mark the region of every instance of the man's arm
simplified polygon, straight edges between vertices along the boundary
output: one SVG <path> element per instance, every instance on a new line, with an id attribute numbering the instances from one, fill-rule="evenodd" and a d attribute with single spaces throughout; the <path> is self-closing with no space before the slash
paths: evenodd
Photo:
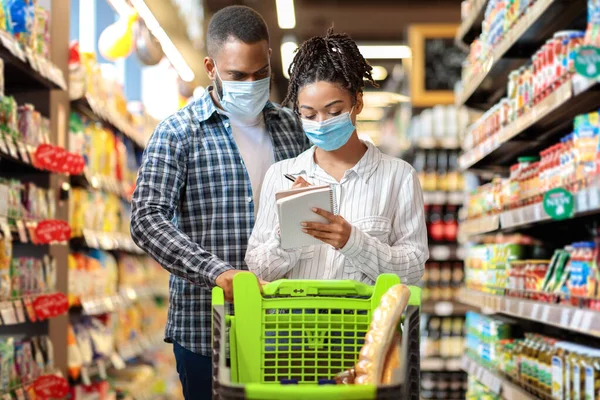
<path id="1" fill-rule="evenodd" d="M 152 136 L 144 153 L 132 202 L 131 235 L 136 244 L 140 247 L 172 274 L 185 279 L 196 285 L 208 288 L 217 286 L 217 278 L 224 272 L 233 269 L 229 264 L 203 249 L 188 236 L 177 228 L 172 221 L 179 203 L 181 191 L 186 182 L 189 139 L 186 134 L 165 121 L 158 126 Z"/>

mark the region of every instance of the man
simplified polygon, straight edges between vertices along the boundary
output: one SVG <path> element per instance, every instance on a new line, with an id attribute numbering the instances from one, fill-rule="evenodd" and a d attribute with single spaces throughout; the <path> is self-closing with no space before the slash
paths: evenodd
<path id="1" fill-rule="evenodd" d="M 171 273 L 169 317 L 166 329 L 166 341 L 172 342 L 185 398 L 206 399 L 211 398 L 211 287 L 223 287 L 227 301 L 232 301 L 232 282 L 234 274 L 247 269 L 244 260 L 248 239 L 252 230 L 263 177 L 270 165 L 277 161 L 297 156 L 309 145 L 293 112 L 274 105 L 268 101 L 271 78 L 269 36 L 265 22 L 258 13 L 248 7 L 232 6 L 219 11 L 210 21 L 207 34 L 208 57 L 204 61 L 208 76 L 215 83 L 199 99 L 159 124 L 149 142 L 144 154 L 133 198 L 131 232 L 136 243 Z"/>

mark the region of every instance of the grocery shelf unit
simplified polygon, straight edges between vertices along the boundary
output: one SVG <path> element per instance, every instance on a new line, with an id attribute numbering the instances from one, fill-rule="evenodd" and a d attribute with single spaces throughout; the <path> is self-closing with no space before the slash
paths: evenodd
<path id="1" fill-rule="evenodd" d="M 68 76 L 67 53 L 68 55 L 69 29 L 68 24 L 52 23 L 50 29 L 51 44 L 49 61 L 52 65 L 52 74 L 56 77 L 58 69 L 63 75 L 58 79 L 49 79 L 50 64 L 43 61 L 39 61 L 29 52 L 25 52 L 23 48 L 12 47 L 11 40 L 4 37 L 0 39 L 0 57 L 4 63 L 4 73 L 5 95 L 14 97 L 18 104 L 30 103 L 45 117 L 50 119 L 50 143 L 64 147 L 67 135 L 69 103 L 65 80 Z M 6 154 L 0 151 L 0 178 L 13 179 L 30 182 L 42 188 L 53 190 L 56 195 L 55 202 L 55 219 L 68 221 L 68 204 L 61 189 L 69 178 L 64 174 L 57 174 L 36 168 L 32 165 L 29 154 Z M 55 366 L 65 375 L 67 370 L 67 315 L 62 315 L 44 322 L 27 322 L 14 325 L 1 324 L 0 329 L 1 335 L 14 336 L 26 336 L 49 335 L 55 349 L 54 356 Z M 64 244 L 34 245 L 29 241 L 22 244 L 17 236 L 13 235 L 13 257 L 34 257 L 39 258 L 49 254 L 55 259 L 57 268 L 56 275 L 56 292 L 68 293 L 67 268 L 68 247 Z M 51 15 L 69 15 L 69 0 L 53 0 L 51 4 Z"/>
<path id="2" fill-rule="evenodd" d="M 481 22 L 482 24 L 487 1 L 485 0 L 471 0 L 471 8 L 469 13 L 463 20 L 458 30 L 457 31 L 455 41 L 456 45 L 462 48 L 468 48 L 468 46 L 481 32 Z"/>
<path id="3" fill-rule="evenodd" d="M 517 162 L 518 157 L 533 155 L 556 143 L 573 129 L 573 121 L 576 116 L 595 111 L 600 107 L 600 81 L 587 79 L 575 74 L 535 105 L 504 127 L 495 135 L 462 153 L 459 159 L 461 169 L 481 173 L 508 175 L 509 167 Z M 587 14 L 586 0 L 536 0 L 516 23 L 499 41 L 479 69 L 457 94 L 457 103 L 486 112 L 505 95 L 509 73 L 529 62 L 531 57 L 557 30 L 585 30 Z M 532 327 L 538 332 L 567 338 L 573 336 L 595 343 L 600 336 L 600 312 L 584 306 L 589 299 L 567 298 L 563 295 L 555 294 L 540 297 L 539 293 L 519 292 L 487 287 L 480 290 L 463 288 L 459 291 L 458 301 L 486 314 L 500 314 L 518 320 L 520 324 Z M 458 239 L 463 243 L 479 243 L 488 235 L 522 233 L 549 244 L 559 246 L 589 238 L 589 228 L 600 220 L 600 179 L 588 178 L 586 188 L 573 193 L 574 210 L 571 218 L 560 220 L 551 219 L 540 202 L 460 221 Z M 464 355 L 461 368 L 473 376 L 492 393 L 504 399 L 537 399 L 540 394 L 533 395 L 524 382 L 518 381 L 487 365 L 483 365 L 481 359 Z M 475 1 L 472 7 L 472 15 L 465 19 L 455 41 L 468 43 L 469 22 L 477 19 L 479 2 Z"/>
<path id="4" fill-rule="evenodd" d="M 525 15 L 499 42 L 482 66 L 479 72 L 468 82 L 464 82 L 463 92 L 458 94 L 456 102 L 460 105 L 465 105 L 482 109 L 488 109 L 502 97 L 505 91 L 509 72 L 523 65 L 529 58 L 554 32 L 569 28 L 586 29 L 586 0 L 537 0 L 530 8 Z"/>

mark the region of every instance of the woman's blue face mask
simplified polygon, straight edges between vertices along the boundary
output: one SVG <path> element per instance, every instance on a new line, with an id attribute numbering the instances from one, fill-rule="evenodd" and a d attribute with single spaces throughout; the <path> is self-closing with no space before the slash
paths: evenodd
<path id="1" fill-rule="evenodd" d="M 321 122 L 314 121 L 301 118 L 304 131 L 306 135 L 313 144 L 325 151 L 333 151 L 337 150 L 346 144 L 349 140 L 356 128 L 351 119 L 352 110 Z"/>

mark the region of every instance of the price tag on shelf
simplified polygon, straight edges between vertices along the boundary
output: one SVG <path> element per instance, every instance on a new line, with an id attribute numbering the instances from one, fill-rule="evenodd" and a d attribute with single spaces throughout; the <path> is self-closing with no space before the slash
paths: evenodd
<path id="1" fill-rule="evenodd" d="M 570 318 L 571 318 L 571 314 L 570 310 L 566 309 L 563 309 L 561 313 L 560 324 L 561 326 L 565 326 L 565 327 L 569 326 Z"/>
<path id="2" fill-rule="evenodd" d="M 589 197 L 588 198 L 588 210 L 592 210 L 595 209 L 600 208 L 600 198 L 598 188 L 594 187 L 591 187 L 587 192 Z"/>
<path id="3" fill-rule="evenodd" d="M 18 323 L 21 324 L 26 322 L 25 313 L 24 309 L 23 304 L 20 300 L 15 300 L 13 303 L 14 308 Z"/>
<path id="4" fill-rule="evenodd" d="M 572 320 L 570 325 L 572 329 L 575 329 L 579 330 L 583 328 L 581 326 L 584 314 L 583 310 L 576 310 L 574 313 Z"/>
<path id="5" fill-rule="evenodd" d="M 588 311 L 584 311 L 583 314 L 584 314 L 581 323 L 581 330 L 588 332 L 590 329 L 594 316 L 593 312 Z"/>
<path id="6" fill-rule="evenodd" d="M 589 208 L 587 200 L 588 196 L 586 191 L 581 191 L 577 193 L 576 198 L 576 211 L 578 212 L 582 212 L 588 210 Z"/>
<path id="7" fill-rule="evenodd" d="M 540 320 L 545 323 L 548 323 L 549 319 L 550 312 L 551 310 L 549 306 L 543 305 L 542 308 L 542 312 Z"/>
<path id="8" fill-rule="evenodd" d="M 538 320 L 541 312 L 541 308 L 540 304 L 537 303 L 532 305 L 531 314 L 530 318 L 533 320 Z"/>
<path id="9" fill-rule="evenodd" d="M 4 303 L 0 303 L 0 314 L 1 314 L 4 325 L 14 325 L 18 323 L 17 317 L 15 313 L 15 309 L 14 308 L 10 302 L 2 302 Z"/>

